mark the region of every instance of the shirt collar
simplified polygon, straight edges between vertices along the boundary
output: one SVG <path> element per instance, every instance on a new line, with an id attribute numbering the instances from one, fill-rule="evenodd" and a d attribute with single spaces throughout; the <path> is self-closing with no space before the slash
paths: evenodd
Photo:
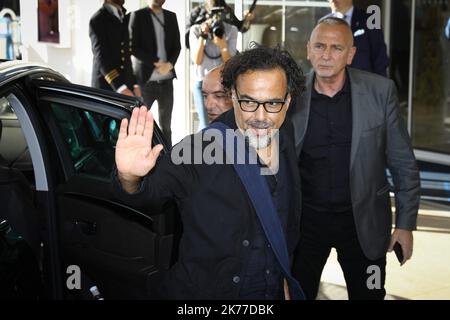
<path id="1" fill-rule="evenodd" d="M 348 70 L 346 67 L 346 77 L 344 85 L 342 89 L 341 88 L 341 92 L 348 93 L 350 92 L 350 79 Z"/>
<path id="2" fill-rule="evenodd" d="M 105 7 L 108 11 L 109 12 L 121 21 L 123 20 L 123 16 L 125 15 L 125 9 L 123 8 L 119 8 L 116 6 L 109 3 L 105 3 L 104 5 Z"/>
<path id="3" fill-rule="evenodd" d="M 341 90 L 337 92 L 334 96 L 337 96 L 338 94 L 345 93 L 350 93 L 350 80 L 349 73 L 347 68 L 345 68 L 346 77 L 345 80 L 344 85 L 341 89 Z M 323 94 L 319 93 L 316 89 L 314 84 L 315 84 L 316 75 L 314 71 L 313 77 L 312 93 L 315 97 L 319 96 L 323 96 Z"/>
<path id="4" fill-rule="evenodd" d="M 354 11 L 354 6 L 353 6 L 345 13 L 345 17 L 348 24 L 351 25 L 352 16 Z"/>
<path id="5" fill-rule="evenodd" d="M 353 5 L 350 9 L 343 14 L 339 12 L 334 12 L 333 14 L 334 16 L 342 19 L 343 17 L 344 16 L 347 23 L 351 26 L 351 24 L 352 16 L 354 11 L 354 7 Z"/>

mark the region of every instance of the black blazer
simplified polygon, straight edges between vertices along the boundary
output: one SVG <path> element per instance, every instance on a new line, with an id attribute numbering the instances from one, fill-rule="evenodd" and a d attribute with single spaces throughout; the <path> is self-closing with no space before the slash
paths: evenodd
<path id="1" fill-rule="evenodd" d="M 133 66 L 137 79 L 140 84 L 145 84 L 150 77 L 154 69 L 154 63 L 159 61 L 157 54 L 157 45 L 151 10 L 148 6 L 131 14 L 130 23 L 130 34 L 132 46 Z M 163 10 L 164 18 L 165 46 L 167 57 L 167 61 L 175 65 L 181 50 L 180 35 L 176 14 L 167 10 Z"/>
<path id="2" fill-rule="evenodd" d="M 178 165 L 172 162 L 170 153 L 166 153 L 158 162 L 156 167 L 145 179 L 139 192 L 132 194 L 125 193 L 115 177 L 113 186 L 115 195 L 123 202 L 134 207 L 143 208 L 145 213 L 156 214 L 163 212 L 164 205 L 173 199 L 176 201 L 183 224 L 183 232 L 179 245 L 179 259 L 169 270 L 161 272 L 160 279 L 153 279 L 150 289 L 155 289 L 160 298 L 185 299 L 238 299 L 242 281 L 233 281 L 237 275 L 241 276 L 249 262 L 249 252 L 252 246 L 244 245 L 245 240 L 251 240 L 252 229 L 260 224 L 247 192 L 232 164 L 184 164 Z M 292 253 L 299 239 L 300 207 L 301 199 L 300 182 L 294 145 L 292 124 L 286 120 L 280 131 L 280 142 L 284 140 L 288 169 L 290 176 L 289 201 L 286 205 L 287 215 L 286 239 L 289 253 Z M 209 143 L 205 142 L 203 146 L 196 146 L 196 141 L 200 134 L 188 136 L 172 150 L 185 146 L 192 156 L 197 152 L 203 152 Z M 233 109 L 221 115 L 217 120 L 224 123 L 233 129 L 237 129 Z"/>
<path id="3" fill-rule="evenodd" d="M 384 40 L 384 36 L 381 29 L 368 29 L 367 24 L 367 20 L 369 16 L 364 10 L 354 7 L 351 23 L 351 27 L 354 39 L 354 45 L 357 49 L 356 53 L 350 67 L 375 73 L 387 77 L 387 68 L 389 64 L 389 59 L 387 53 L 387 48 Z M 331 12 L 323 18 L 333 16 Z"/>
<path id="4" fill-rule="evenodd" d="M 130 58 L 131 50 L 128 32 L 129 15 L 124 16 L 123 23 L 103 6 L 91 17 L 89 25 L 89 35 L 91 40 L 93 56 L 92 83 L 92 87 L 116 91 L 123 84 L 127 85 L 130 90 L 136 82 L 133 72 Z"/>
<path id="5" fill-rule="evenodd" d="M 352 17 L 351 26 L 354 36 L 354 43 L 357 48 L 357 52 L 354 58 L 351 66 L 363 70 L 369 71 L 383 76 L 387 76 L 387 68 L 389 64 L 389 59 L 387 53 L 387 48 L 384 40 L 384 36 L 381 29 L 373 29 L 371 30 L 367 28 L 367 24 L 368 14 L 361 9 L 355 7 Z"/>

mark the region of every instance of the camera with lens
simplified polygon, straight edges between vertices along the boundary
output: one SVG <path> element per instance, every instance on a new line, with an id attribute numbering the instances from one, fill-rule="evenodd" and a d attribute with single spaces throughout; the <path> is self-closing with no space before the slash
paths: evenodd
<path id="1" fill-rule="evenodd" d="M 209 38 L 213 38 L 215 36 L 222 38 L 225 33 L 225 27 L 224 22 L 228 19 L 226 18 L 227 12 L 226 7 L 222 6 L 211 7 L 211 9 L 209 12 L 202 8 L 198 12 L 194 12 L 191 17 L 191 25 L 197 24 L 208 23 L 209 33 L 202 35 L 205 39 L 209 37 Z"/>
<path id="2" fill-rule="evenodd" d="M 210 33 L 212 36 L 216 36 L 220 38 L 222 38 L 225 33 L 225 27 L 224 23 L 225 13 L 225 7 L 213 7 L 208 15 L 209 16 L 208 18 L 210 22 L 209 27 Z"/>
<path id="3" fill-rule="evenodd" d="M 210 30 L 208 33 L 199 35 L 205 39 L 211 38 L 215 36 L 222 38 L 225 33 L 224 23 L 227 23 L 236 27 L 241 32 L 246 32 L 250 27 L 251 22 L 253 18 L 247 20 L 247 17 L 252 17 L 252 14 L 256 7 L 257 0 L 253 0 L 249 10 L 244 20 L 239 20 L 235 15 L 232 8 L 226 4 L 226 0 L 217 0 L 211 1 L 204 0 L 204 5 L 199 5 L 193 8 L 190 13 L 189 20 L 186 27 L 185 40 L 186 48 L 190 48 L 189 40 L 190 28 L 191 26 L 207 22 Z M 207 10 L 206 6 L 209 8 L 213 6 L 212 10 Z"/>

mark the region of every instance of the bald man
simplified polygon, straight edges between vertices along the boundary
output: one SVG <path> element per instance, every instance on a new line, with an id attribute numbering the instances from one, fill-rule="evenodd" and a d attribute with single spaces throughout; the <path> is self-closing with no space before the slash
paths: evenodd
<path id="1" fill-rule="evenodd" d="M 203 81 L 202 86 L 202 94 L 209 123 L 213 121 L 220 115 L 226 111 L 230 110 L 233 106 L 231 98 L 225 91 L 222 85 L 222 79 L 221 74 L 224 66 L 223 64 L 214 68 L 208 72 Z"/>
<path id="2" fill-rule="evenodd" d="M 356 50 L 353 44 L 352 32 L 345 20 L 332 17 L 320 21 L 311 34 L 307 47 L 308 58 L 313 66 L 313 72 L 307 75 L 306 90 L 296 103 L 301 107 L 293 117 L 296 149 L 299 159 L 299 166 L 302 183 L 302 200 L 301 237 L 295 257 L 293 274 L 299 281 L 308 299 L 316 299 L 322 271 L 331 249 L 335 248 L 344 274 L 350 299 L 383 299 L 385 295 L 384 283 L 387 250 L 392 251 L 395 243 L 402 253 L 399 259 L 402 265 L 411 257 L 413 246 L 412 230 L 416 229 L 416 224 L 420 195 L 419 174 L 407 131 L 400 112 L 394 83 L 385 77 L 348 67 L 352 62 Z M 389 190 L 395 193 L 396 215 L 395 228 L 391 235 L 392 216 Z M 390 170 L 394 185 L 392 190 L 386 176 L 386 169 Z"/>
<path id="3" fill-rule="evenodd" d="M 352 61 L 351 67 L 379 74 L 380 75 L 387 76 L 387 68 L 389 65 L 389 59 L 383 33 L 381 29 L 374 28 L 374 29 L 369 28 L 367 21 L 369 21 L 370 15 L 363 10 L 353 5 L 353 0 L 328 0 L 332 12 L 324 17 L 335 17 L 344 18 L 349 25 L 351 27 L 354 39 L 354 44 L 357 49 L 356 53 Z"/>

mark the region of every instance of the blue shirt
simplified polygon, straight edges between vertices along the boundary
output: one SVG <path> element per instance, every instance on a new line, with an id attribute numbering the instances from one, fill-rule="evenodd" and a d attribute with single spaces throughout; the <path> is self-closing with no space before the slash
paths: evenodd
<path id="1" fill-rule="evenodd" d="M 257 217 L 258 223 L 250 230 L 250 240 L 244 240 L 243 245 L 250 246 L 248 263 L 244 271 L 243 283 L 240 293 L 239 298 L 249 300 L 253 299 L 256 300 L 266 299 L 275 300 L 284 298 L 283 283 L 283 276 L 278 262 Z M 289 180 L 288 166 L 283 139 L 280 138 L 280 164 L 278 173 L 275 175 L 270 175 L 266 176 L 270 192 L 271 192 L 273 201 L 284 231 L 287 228 L 288 205 L 292 190 L 288 187 L 293 182 Z"/>

